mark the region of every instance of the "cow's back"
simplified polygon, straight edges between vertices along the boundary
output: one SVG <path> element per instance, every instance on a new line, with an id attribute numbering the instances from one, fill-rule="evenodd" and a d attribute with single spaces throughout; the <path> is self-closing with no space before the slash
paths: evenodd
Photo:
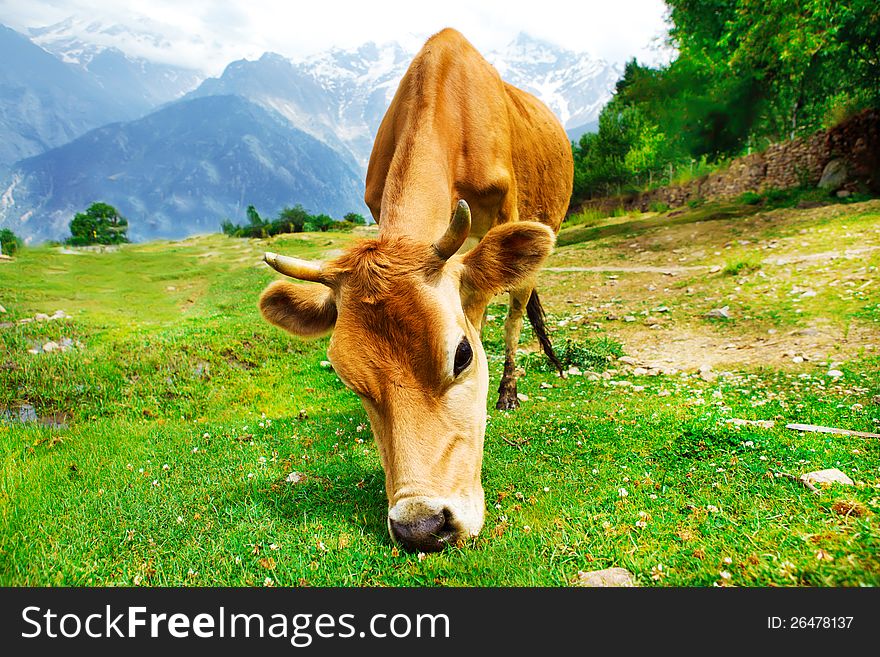
<path id="1" fill-rule="evenodd" d="M 449 28 L 431 38 L 411 63 L 379 128 L 368 168 L 365 200 L 383 232 L 402 233 L 423 240 L 433 240 L 445 231 L 452 208 L 460 197 L 469 201 L 473 218 L 472 237 L 478 239 L 494 225 L 519 220 L 536 220 L 558 230 L 568 205 L 572 184 L 571 145 L 561 125 L 549 109 L 533 96 L 502 81 L 498 73 L 460 33 Z"/>

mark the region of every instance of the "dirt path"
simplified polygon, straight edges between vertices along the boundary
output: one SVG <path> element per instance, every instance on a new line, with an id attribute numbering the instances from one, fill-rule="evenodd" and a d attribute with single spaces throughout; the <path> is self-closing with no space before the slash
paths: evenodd
<path id="1" fill-rule="evenodd" d="M 619 336 L 628 355 L 635 359 L 637 365 L 648 369 L 692 371 L 708 366 L 716 371 L 735 366 L 771 366 L 778 369 L 816 364 L 828 369 L 828 363 L 847 360 L 863 350 L 868 353 L 880 350 L 880 335 L 863 327 L 851 327 L 848 331 L 829 325 L 818 328 L 814 327 L 761 337 L 750 336 L 729 338 L 707 330 L 679 327 L 663 330 L 635 330 Z"/>

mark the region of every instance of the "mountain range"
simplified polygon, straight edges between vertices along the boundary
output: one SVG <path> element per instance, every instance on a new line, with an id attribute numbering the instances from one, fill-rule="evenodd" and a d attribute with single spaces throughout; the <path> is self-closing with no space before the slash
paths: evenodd
<path id="1" fill-rule="evenodd" d="M 253 204 L 266 217 L 287 205 L 302 204 L 307 210 L 339 216 L 350 211 L 367 214 L 363 201 L 363 181 L 375 132 L 414 53 L 397 44 L 368 43 L 351 50 L 334 49 L 297 61 L 270 52 L 257 59 L 231 62 L 219 77 L 125 53 L 125 42 L 144 41 L 162 47 L 161 37 L 137 37 L 112 26 L 67 22 L 21 34 L 0 26 L 0 226 L 7 226 L 29 241 L 65 238 L 70 218 L 96 200 L 113 204 L 128 218 L 131 238 L 179 237 L 218 229 L 221 220 L 243 221 L 247 205 Z M 592 129 L 621 72 L 618 67 L 521 35 L 502 50 L 486 54 L 504 79 L 537 95 L 557 114 L 573 140 Z"/>

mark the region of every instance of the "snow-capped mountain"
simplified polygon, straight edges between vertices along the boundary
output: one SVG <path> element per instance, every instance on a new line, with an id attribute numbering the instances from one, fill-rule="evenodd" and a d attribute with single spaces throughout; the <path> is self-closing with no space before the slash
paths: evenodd
<path id="1" fill-rule="evenodd" d="M 156 53 L 173 51 L 173 45 L 169 40 L 144 26 L 138 29 L 87 21 L 71 17 L 63 21 L 46 27 L 29 29 L 28 34 L 31 41 L 64 62 L 82 70 L 110 93 L 114 93 L 138 116 L 158 106 L 179 98 L 196 87 L 206 76 L 201 71 L 155 60 Z"/>
<path id="2" fill-rule="evenodd" d="M 156 52 L 171 49 L 171 41 L 142 25 L 131 28 L 68 21 L 30 32 L 30 39 L 10 29 L 0 29 L 0 104 L 0 175 L 0 226 L 9 226 L 27 240 L 62 239 L 69 216 L 95 199 L 112 202 L 131 219 L 134 238 L 180 236 L 217 227 L 224 217 L 240 222 L 242 209 L 252 202 L 269 215 L 284 205 L 303 204 L 310 212 L 363 212 L 363 182 L 375 134 L 415 51 L 400 45 L 368 43 L 351 50 L 334 49 L 297 61 L 269 52 L 254 60 L 241 59 L 228 65 L 220 76 L 203 79 L 203 74 L 152 57 Z M 557 115 L 573 140 L 594 125 L 621 72 L 619 67 L 521 35 L 503 49 L 485 54 L 504 80 L 538 95 Z"/>
<path id="3" fill-rule="evenodd" d="M 602 108 L 611 98 L 617 81 L 623 73 L 622 67 L 560 48 L 522 33 L 504 49 L 489 53 L 487 57 L 506 81 L 535 95 L 552 109 L 570 135 L 577 132 L 579 128 L 595 123 Z"/>
<path id="4" fill-rule="evenodd" d="M 414 53 L 394 43 L 378 45 L 371 42 L 353 50 L 336 49 L 299 61 L 289 60 L 278 54 L 266 53 L 257 61 L 240 60 L 230 64 L 220 77 L 207 79 L 189 97 L 198 97 L 219 94 L 240 95 L 282 114 L 296 127 L 338 149 L 342 149 L 365 172 L 374 138 L 381 120 Z M 487 53 L 487 58 L 499 71 L 503 79 L 538 96 L 553 110 L 573 138 L 595 125 L 599 112 L 610 97 L 622 70 L 617 66 L 563 49 L 521 34 L 503 50 Z"/>

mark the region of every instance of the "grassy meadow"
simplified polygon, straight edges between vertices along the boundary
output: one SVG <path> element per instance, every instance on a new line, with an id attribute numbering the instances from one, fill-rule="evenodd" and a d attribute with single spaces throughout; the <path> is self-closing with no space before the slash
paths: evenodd
<path id="1" fill-rule="evenodd" d="M 324 364 L 327 341 L 302 342 L 263 322 L 255 305 L 260 292 L 277 275 L 259 261 L 264 249 L 308 258 L 332 255 L 361 234 L 318 233 L 245 240 L 216 235 L 125 246 L 106 252 L 35 246 L 0 267 L 0 437 L 0 586 L 568 586 L 580 572 L 620 565 L 642 586 L 877 586 L 880 582 L 880 439 L 790 430 L 792 421 L 880 434 L 880 200 L 804 209 L 715 204 L 658 214 L 595 219 L 564 229 L 540 282 L 554 342 L 576 373 L 560 380 L 545 364 L 527 327 L 523 334 L 519 389 L 527 398 L 518 412 L 496 412 L 491 391 L 483 477 L 487 503 L 486 525 L 478 538 L 440 553 L 419 556 L 396 549 L 386 531 L 383 475 L 364 410 Z M 502 368 L 505 297 L 495 299 L 485 337 L 493 392 Z M 837 467 L 856 483 L 811 490 L 795 479 L 804 473 Z M 59 310 L 71 317 L 23 323 L 19 320 Z"/>

